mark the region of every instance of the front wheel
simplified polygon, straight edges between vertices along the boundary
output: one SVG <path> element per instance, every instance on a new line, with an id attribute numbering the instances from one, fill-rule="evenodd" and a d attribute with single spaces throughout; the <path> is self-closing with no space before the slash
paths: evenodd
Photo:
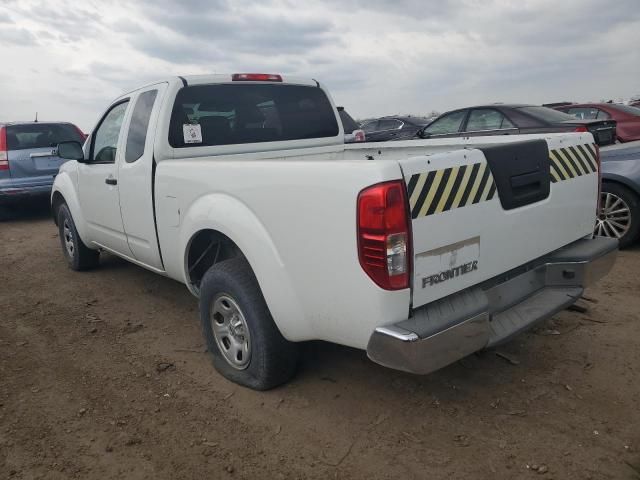
<path id="1" fill-rule="evenodd" d="M 257 390 L 268 390 L 288 381 L 296 372 L 298 351 L 296 344 L 288 341 L 283 337 L 274 322 L 262 294 L 256 278 L 245 258 L 233 258 L 214 265 L 205 273 L 200 286 L 200 314 L 203 332 L 215 368 L 226 378 L 241 385 Z"/>
<path id="2" fill-rule="evenodd" d="M 82 241 L 78 233 L 72 217 L 67 205 L 63 203 L 58 209 L 57 214 L 59 233 L 63 253 L 68 264 L 71 269 L 78 271 L 89 269 L 98 266 L 99 262 L 99 251 L 88 248 Z"/>
<path id="3" fill-rule="evenodd" d="M 618 238 L 620 248 L 624 248 L 630 246 L 637 238 L 640 233 L 640 203 L 637 195 L 627 188 L 619 184 L 604 182 L 602 186 L 600 205 L 600 211 L 596 220 L 594 235 Z"/>

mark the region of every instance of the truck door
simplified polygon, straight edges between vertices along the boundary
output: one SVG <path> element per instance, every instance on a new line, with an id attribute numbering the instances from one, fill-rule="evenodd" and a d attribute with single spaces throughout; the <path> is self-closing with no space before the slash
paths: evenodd
<path id="1" fill-rule="evenodd" d="M 121 212 L 128 245 L 135 259 L 152 268 L 163 270 L 162 261 L 156 234 L 154 209 L 153 172 L 154 167 L 153 148 L 159 109 L 167 84 L 163 83 L 154 85 L 138 92 L 131 98 L 132 112 L 124 128 L 123 156 L 118 165 L 118 176 Z"/>
<path id="2" fill-rule="evenodd" d="M 92 134 L 90 140 L 88 160 L 78 165 L 78 187 L 80 204 L 87 223 L 87 227 L 91 240 L 98 245 L 125 255 L 131 256 L 124 231 L 119 202 L 117 164 L 122 152 L 123 142 L 122 127 L 129 104 L 129 99 L 124 99 L 113 105 L 104 116 Z"/>

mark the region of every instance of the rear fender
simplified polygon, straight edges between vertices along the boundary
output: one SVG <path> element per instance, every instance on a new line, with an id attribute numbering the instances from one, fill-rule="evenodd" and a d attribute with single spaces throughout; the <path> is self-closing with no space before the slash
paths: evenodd
<path id="1" fill-rule="evenodd" d="M 237 245 L 248 261 L 258 281 L 265 299 L 276 324 L 286 338 L 293 341 L 311 337 L 312 327 L 307 323 L 299 300 L 281 257 L 269 233 L 253 212 L 243 203 L 237 199 L 225 194 L 216 193 L 201 197 L 191 205 L 181 220 L 182 225 L 179 240 L 179 245 L 182 261 L 182 279 L 192 292 L 196 294 L 189 281 L 188 266 L 188 249 L 193 238 L 198 232 L 207 229 L 215 230 L 227 236 Z"/>

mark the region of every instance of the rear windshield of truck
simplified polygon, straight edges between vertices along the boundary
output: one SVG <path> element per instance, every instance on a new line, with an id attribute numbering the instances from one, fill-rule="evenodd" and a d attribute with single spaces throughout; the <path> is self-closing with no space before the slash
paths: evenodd
<path id="1" fill-rule="evenodd" d="M 52 147 L 56 147 L 58 143 L 69 141 L 75 141 L 83 143 L 84 139 L 77 128 L 70 124 L 58 124 L 34 123 L 33 124 L 9 125 L 6 130 L 7 146 L 9 151 Z"/>
<path id="2" fill-rule="evenodd" d="M 169 134 L 169 144 L 175 148 L 239 144 L 332 137 L 339 135 L 339 127 L 332 107 L 324 91 L 317 87 L 289 85 L 223 84 L 185 86 L 177 94 L 172 113 Z"/>

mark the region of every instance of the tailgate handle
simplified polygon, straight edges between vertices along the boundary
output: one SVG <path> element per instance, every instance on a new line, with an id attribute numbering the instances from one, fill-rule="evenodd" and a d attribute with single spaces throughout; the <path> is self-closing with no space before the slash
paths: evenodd
<path id="1" fill-rule="evenodd" d="M 105 183 L 109 185 L 117 185 L 117 179 L 110 177 L 105 179 Z"/>
<path id="2" fill-rule="evenodd" d="M 510 177 L 510 181 L 513 195 L 516 197 L 522 197 L 539 192 L 541 188 L 541 176 L 539 172 L 533 172 Z"/>

